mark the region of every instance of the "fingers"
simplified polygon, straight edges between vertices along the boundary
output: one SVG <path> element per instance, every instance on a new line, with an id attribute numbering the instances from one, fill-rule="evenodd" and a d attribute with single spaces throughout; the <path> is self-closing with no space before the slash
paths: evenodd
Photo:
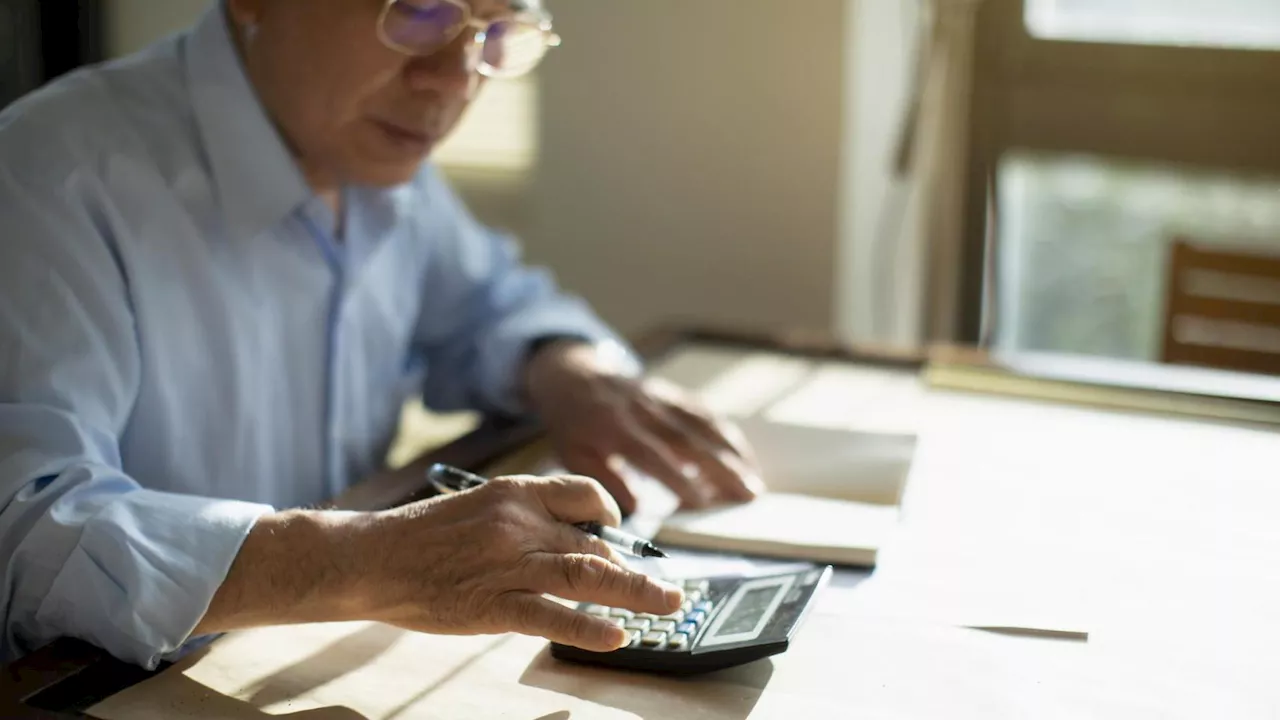
<path id="1" fill-rule="evenodd" d="M 625 567 L 626 562 L 619 552 L 603 540 L 572 525 L 557 523 L 552 530 L 554 536 L 551 540 L 551 546 L 546 549 L 552 552 L 566 554 L 591 555 L 597 556 L 617 565 Z"/>
<path id="2" fill-rule="evenodd" d="M 593 521 L 616 527 L 621 522 L 621 514 L 617 503 L 599 483 L 589 478 L 576 476 L 558 476 L 545 478 L 531 485 L 546 509 L 556 519 L 569 524 Z"/>
<path id="3" fill-rule="evenodd" d="M 635 512 L 638 500 L 620 469 L 614 466 L 605 456 L 593 451 L 567 452 L 562 459 L 569 470 L 596 479 L 616 501 L 623 517 L 629 516 Z"/>
<path id="4" fill-rule="evenodd" d="M 650 414 L 657 414 L 674 421 L 685 431 L 691 433 L 711 446 L 738 454 L 745 458 L 749 456 L 750 451 L 744 442 L 735 442 L 742 437 L 732 438 L 722 429 L 722 423 L 710 413 L 689 402 L 680 389 L 663 381 L 651 379 L 644 384 L 645 399 L 640 402 Z"/>
<path id="5" fill-rule="evenodd" d="M 556 555 L 544 553 L 529 559 L 525 571 L 531 589 L 568 600 L 625 608 L 633 611 L 665 615 L 678 609 L 683 601 L 683 592 L 678 588 L 610 562 L 597 555 L 581 554 Z"/>
<path id="6" fill-rule="evenodd" d="M 514 621 L 514 630 L 522 634 L 543 637 L 551 641 L 596 652 L 609 652 L 625 646 L 630 641 L 630 633 L 610 622 L 564 606 L 535 594 L 527 593 L 513 593 L 499 608 L 499 612 L 508 613 Z"/>
<path id="7" fill-rule="evenodd" d="M 739 428 L 734 424 L 718 419 L 699 409 L 691 408 L 679 403 L 675 403 L 665 406 L 667 410 L 678 425 L 689 430 L 693 435 L 719 449 L 725 450 L 739 457 L 745 466 L 754 467 L 757 463 L 754 451 Z"/>
<path id="8" fill-rule="evenodd" d="M 764 486 L 756 473 L 734 449 L 732 443 L 720 433 L 713 421 L 697 412 L 674 405 L 662 406 L 654 402 L 637 402 L 635 410 L 642 422 L 683 461 L 693 463 L 699 470 L 699 478 L 709 483 L 720 497 L 732 501 L 749 501 L 758 495 Z M 679 418 L 688 418 L 687 423 Z"/>
<path id="9" fill-rule="evenodd" d="M 712 500 L 710 491 L 694 479 L 695 474 L 688 464 L 672 451 L 669 445 L 638 422 L 633 421 L 626 424 L 621 442 L 620 452 L 638 469 L 663 482 L 680 498 L 682 505 L 689 507 L 703 507 Z"/>
<path id="10" fill-rule="evenodd" d="M 699 463 L 704 472 L 704 477 L 715 486 L 721 498 L 731 501 L 746 502 L 754 499 L 764 492 L 764 483 L 753 469 L 749 468 L 741 458 L 725 451 L 702 453 Z"/>

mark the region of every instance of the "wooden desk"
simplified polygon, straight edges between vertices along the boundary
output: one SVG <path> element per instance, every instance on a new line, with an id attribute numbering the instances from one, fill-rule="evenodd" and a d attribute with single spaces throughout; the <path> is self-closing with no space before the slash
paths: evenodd
<path id="1" fill-rule="evenodd" d="M 1280 643 L 1280 533 L 1274 520 L 1280 501 L 1280 439 L 1272 432 L 1121 413 L 949 394 L 929 411 L 905 504 L 905 534 L 871 584 L 897 573 L 945 582 L 919 586 L 926 604 L 946 604 L 949 595 L 981 588 L 993 575 L 1018 576 L 1033 590 L 1047 583 L 1096 612 L 1088 643 L 1002 636 L 913 617 L 860 611 L 865 573 L 845 570 L 821 600 L 790 651 L 768 661 L 695 680 L 674 680 L 558 664 L 547 657 L 543 641 L 521 637 L 445 639 L 418 635 L 414 646 L 424 658 L 420 688 L 394 688 L 418 717 L 516 717 L 534 720 L 601 718 L 921 717 L 968 718 L 1088 717 L 1121 718 L 1280 718 L 1280 688 L 1275 687 Z M 39 706 L 77 710 L 144 677 L 75 643 L 58 643 L 6 669 L 0 698 L 34 698 Z M 535 427 L 493 424 L 430 457 L 478 469 L 537 437 Z M 828 345 L 701 333 L 674 333 L 641 343 L 651 357 L 693 340 L 842 361 L 855 356 Z M 355 489 L 341 500 L 344 507 L 371 508 L 414 497 L 421 489 L 411 476 L 391 475 Z M 253 717 L 257 706 L 219 695 L 211 700 L 228 717 Z M 69 717 L 11 702 L 0 717 Z M 920 360 L 876 355 L 862 359 L 913 368 Z M 376 630 L 354 629 L 360 643 L 386 644 Z M 356 718 L 351 709 L 336 707 L 313 717 Z M 967 573 L 957 578 L 940 572 L 954 564 Z M 264 680 L 269 697 L 286 692 Z M 1030 561 L 1016 550 L 1036 546 Z"/>
<path id="2" fill-rule="evenodd" d="M 63 639 L 0 669 L 0 718 L 21 718 L 35 720 L 85 717 L 80 711 L 111 695 L 150 677 L 152 673 L 119 661 L 83 641 Z M 484 421 L 477 430 L 435 451 L 429 452 L 406 468 L 371 479 L 355 487 L 333 502 L 335 507 L 353 510 L 373 510 L 421 500 L 431 494 L 422 481 L 422 469 L 438 461 L 465 468 L 479 469 L 538 439 L 542 432 L 536 425 L 507 419 L 492 419 Z M 635 340 L 636 349 L 647 361 L 657 361 L 671 351 L 690 343 L 710 344 L 745 350 L 766 350 L 818 359 L 866 362 L 919 370 L 924 356 L 870 349 L 856 351 L 823 338 L 800 335 L 765 335 L 731 331 L 687 328 L 660 328 Z M 850 587 L 867 574 L 860 570 L 844 570 L 838 583 Z"/>

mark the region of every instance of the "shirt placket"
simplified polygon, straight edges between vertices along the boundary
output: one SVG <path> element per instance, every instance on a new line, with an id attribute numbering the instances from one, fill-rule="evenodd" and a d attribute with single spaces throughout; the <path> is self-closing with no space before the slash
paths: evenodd
<path id="1" fill-rule="evenodd" d="M 329 268 L 332 278 L 332 287 L 326 312 L 325 337 L 323 424 L 324 431 L 322 439 L 325 474 L 329 497 L 336 497 L 346 485 L 344 455 L 344 429 L 341 422 L 341 347 L 343 311 L 349 291 L 350 259 L 347 245 L 339 241 L 332 229 L 336 223 L 319 219 L 305 207 L 299 216 Z"/>

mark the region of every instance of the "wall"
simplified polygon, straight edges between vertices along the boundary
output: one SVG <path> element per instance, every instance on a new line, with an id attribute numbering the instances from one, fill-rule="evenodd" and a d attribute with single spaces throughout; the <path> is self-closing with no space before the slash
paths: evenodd
<path id="1" fill-rule="evenodd" d="M 456 177 L 461 191 L 480 217 L 520 233 L 532 261 L 551 266 L 565 286 L 586 296 L 608 319 L 627 332 L 674 318 L 764 328 L 808 328 L 829 332 L 836 306 L 838 223 L 844 198 L 837 194 L 842 154 L 846 16 L 856 0 L 805 0 L 803 13 L 769 0 L 553 0 L 549 4 L 566 43 L 551 54 L 540 73 L 541 99 L 539 160 L 530 184 L 501 182 L 486 188 L 484 178 Z M 112 0 L 109 50 L 125 52 L 191 22 L 208 0 Z"/>
<path id="2" fill-rule="evenodd" d="M 211 4 L 212 0 L 108 0 L 107 25 L 107 51 L 109 55 L 116 56 L 130 53 L 141 48 L 160 37 L 185 28 L 194 22 L 205 8 Z"/>
<path id="3" fill-rule="evenodd" d="M 552 264 L 565 284 L 591 299 L 605 316 L 626 331 L 676 317 L 765 328 L 831 328 L 841 133 L 842 59 L 845 0 L 805 0 L 802 10 L 773 0 L 562 0 L 549 4 L 565 42 L 547 61 L 542 72 L 541 156 L 533 189 L 534 226 L 527 243 L 532 258 Z"/>

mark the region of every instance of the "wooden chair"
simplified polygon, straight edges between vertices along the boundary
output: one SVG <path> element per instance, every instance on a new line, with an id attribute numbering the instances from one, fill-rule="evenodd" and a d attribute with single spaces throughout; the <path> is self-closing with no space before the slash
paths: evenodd
<path id="1" fill-rule="evenodd" d="M 1178 238 L 1172 245 L 1168 266 L 1162 356 L 1163 362 L 1269 374 L 1280 374 L 1280 254 L 1267 254 L 1262 251 L 1212 247 Z"/>

